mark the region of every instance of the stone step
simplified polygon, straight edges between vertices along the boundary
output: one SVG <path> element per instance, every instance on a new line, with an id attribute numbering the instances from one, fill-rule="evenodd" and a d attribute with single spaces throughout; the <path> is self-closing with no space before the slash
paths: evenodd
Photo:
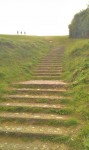
<path id="1" fill-rule="evenodd" d="M 46 70 L 42 69 L 35 69 L 33 73 L 52 73 L 56 74 L 63 71 L 61 70 L 63 69 L 58 70 L 54 70 L 44 69 Z"/>
<path id="2" fill-rule="evenodd" d="M 46 60 L 42 60 L 38 63 L 49 63 L 47 64 L 51 63 L 55 64 L 56 63 L 57 64 L 62 62 L 62 61 L 58 59 L 57 61 L 57 59 L 53 60 L 55 59 L 49 60 L 48 60 L 44 59 Z"/>
<path id="3" fill-rule="evenodd" d="M 53 57 L 49 58 L 51 57 L 47 58 L 49 57 L 41 59 L 40 62 L 55 62 L 53 63 L 58 62 L 63 62 L 61 61 L 62 59 L 61 58 L 63 57 L 58 56 L 57 57 Z"/>
<path id="4" fill-rule="evenodd" d="M 7 112 L 0 112 L 0 124 L 6 123 L 6 124 L 10 123 L 14 123 L 28 125 L 36 125 L 45 126 L 45 125 L 53 127 L 74 127 L 75 125 L 75 128 L 78 124 L 78 120 L 76 120 L 73 118 L 69 116 L 63 115 L 53 114 L 37 113 L 32 113 L 28 112 L 30 113 L 18 112 L 19 113 L 15 112 L 17 113 L 11 112 L 13 113 Z"/>
<path id="5" fill-rule="evenodd" d="M 32 80 L 35 80 L 33 79 L 38 80 L 50 80 L 48 79 L 53 80 L 59 80 L 61 76 L 62 75 L 58 76 L 59 75 L 55 76 L 34 76 L 36 75 L 32 76 Z"/>
<path id="6" fill-rule="evenodd" d="M 29 125 L 22 124 L 18 124 L 11 122 L 12 123 L 4 124 L 4 122 L 1 126 L 0 124 L 0 135 L 4 133 L 4 134 L 8 135 L 15 134 L 18 136 L 25 136 L 23 137 L 36 136 L 34 137 L 39 138 L 39 136 L 42 137 L 42 136 L 46 137 L 53 136 L 51 137 L 65 136 L 69 136 L 67 135 L 71 133 L 71 132 L 69 128 L 55 127 L 50 126 L 50 127 L 46 125 L 42 126 L 38 125 L 35 126 L 34 124 L 34 126 L 29 124 Z"/>
<path id="7" fill-rule="evenodd" d="M 21 99 L 19 98 L 26 99 L 24 98 L 29 99 L 33 99 L 31 98 L 35 99 L 33 98 L 44 99 L 51 99 L 49 100 L 54 99 L 62 99 L 66 97 L 53 95 L 51 96 L 52 95 L 47 96 L 49 95 L 29 95 L 25 94 L 21 95 L 23 94 L 19 95 L 15 94 L 16 95 L 4 95 L 3 98 L 7 98 L 8 99 L 9 98 L 18 99 L 16 98 Z"/>
<path id="8" fill-rule="evenodd" d="M 48 106 L 43 105 L 43 108 L 40 104 L 39 106 L 36 105 L 37 103 L 36 104 L 31 106 L 29 104 L 28 107 L 26 103 L 26 105 L 22 105 L 22 103 L 16 104 L 18 103 L 6 103 L 8 104 L 4 103 L 6 104 L 0 104 L 0 112 L 15 112 L 19 113 L 20 112 L 35 113 L 42 113 L 49 114 L 47 113 L 51 114 L 55 114 L 66 115 L 71 115 L 73 112 L 74 111 L 70 108 L 61 106 L 61 105 L 58 107 L 57 108 L 53 106 L 48 107 Z"/>
<path id="9" fill-rule="evenodd" d="M 70 139 L 71 141 L 71 139 L 70 135 L 68 135 L 66 130 L 66 128 L 64 133 L 60 128 L 59 130 L 57 134 L 56 135 L 57 129 L 56 127 L 56 130 L 52 130 L 54 131 L 53 135 L 51 132 L 51 128 L 49 132 L 48 133 L 48 129 L 46 133 L 45 130 L 46 132 L 46 127 L 45 129 L 38 127 L 40 129 L 38 130 L 33 127 L 29 127 L 28 129 L 25 125 L 25 127 L 19 126 L 8 126 L 10 127 L 6 126 L 8 127 L 4 126 L 6 127 L 1 127 L 0 131 L 0 135 L 6 139 L 7 139 L 7 136 L 10 140 L 10 138 L 12 139 L 16 139 L 14 138 L 18 139 L 23 140 L 27 141 L 26 140 L 32 143 L 34 141 L 36 144 L 38 140 L 39 141 L 38 144 L 41 140 L 42 143 L 42 140 L 45 144 L 45 142 L 48 143 L 46 142 L 51 143 L 49 142 L 54 143 L 56 143 L 61 144 L 59 143 L 63 144 L 62 143 L 64 144 L 68 142 Z M 33 147 L 35 149 L 32 149 L 32 147 L 30 148 L 33 150 L 36 150 L 38 146 L 37 144 L 36 147 Z M 20 150 L 22 150 L 23 150 L 23 146 L 22 149 L 21 148 L 21 147 L 20 146 Z M 7 150 L 7 146 L 5 141 L 6 148 Z M 62 149 L 64 148 L 60 149 L 60 150 L 64 150 Z"/>
<path id="10" fill-rule="evenodd" d="M 51 80 L 53 81 L 49 80 L 29 80 L 31 81 L 27 81 L 16 83 L 13 84 L 14 87 L 18 87 L 23 88 L 21 87 L 26 88 L 42 89 L 56 89 L 65 88 L 69 85 L 68 84 L 62 81 L 56 80 Z"/>
<path id="11" fill-rule="evenodd" d="M 59 69 L 63 67 L 62 66 L 61 64 L 59 65 L 60 64 L 56 65 L 51 65 L 53 64 L 49 65 L 44 65 L 40 63 L 41 64 L 36 65 L 36 69 L 38 67 L 44 67 L 45 69 L 45 67 L 49 68 L 53 68 L 51 69 L 56 68 L 58 69 L 59 67 Z"/>
<path id="12" fill-rule="evenodd" d="M 39 66 L 37 65 L 42 65 L 45 66 L 43 65 L 48 66 L 57 66 L 61 64 L 61 62 L 54 62 L 56 63 L 52 62 L 40 62 L 40 63 L 36 65 Z"/>
<path id="13" fill-rule="evenodd" d="M 51 55 L 47 56 L 40 60 L 43 61 L 60 61 L 61 57 L 62 59 L 63 57 L 64 56 L 57 54 L 53 56 Z"/>
<path id="14" fill-rule="evenodd" d="M 42 141 L 40 137 L 40 140 L 36 138 L 36 140 L 34 137 L 34 141 L 32 137 L 32 140 L 30 136 L 30 138 L 25 137 L 27 138 L 16 137 L 18 136 L 14 135 L 13 136 L 9 134 L 5 136 L 4 134 L 0 136 L 0 149 L 3 150 L 59 150 L 57 149 L 64 150 L 68 150 L 68 145 L 64 143 L 68 142 L 66 140 L 63 144 L 60 140 L 60 142 L 56 142 L 56 144 L 54 140 L 54 143 L 52 139 L 52 141 L 50 140 L 47 141 L 46 139 Z M 7 137 L 8 135 L 8 139 Z"/>
<path id="15" fill-rule="evenodd" d="M 17 102 L 24 103 L 22 102 L 29 103 L 41 103 L 54 104 L 59 104 L 64 102 L 65 103 L 69 102 L 70 100 L 67 96 L 66 98 L 64 97 L 60 97 L 55 99 L 51 97 L 52 98 L 48 97 L 50 98 L 45 97 L 47 98 L 42 97 L 44 98 L 41 97 L 40 99 L 37 95 L 34 99 L 34 97 L 29 97 L 31 98 L 24 96 L 26 97 L 22 96 L 24 97 L 18 97 L 20 96 L 17 97 L 13 96 L 15 97 L 5 96 L 4 95 L 2 102 L 8 102 L 6 103 L 13 102 L 13 103 Z"/>
<path id="16" fill-rule="evenodd" d="M 63 55 L 55 54 L 57 55 L 51 56 L 50 55 L 42 58 L 41 61 L 54 61 L 52 60 L 56 61 L 62 59 L 63 59 Z"/>
<path id="17" fill-rule="evenodd" d="M 69 118 L 71 117 L 56 114 L 49 114 L 39 113 L 41 114 L 37 113 L 23 113 L 25 112 L 21 113 L 13 113 L 15 112 L 12 113 L 8 112 L 4 113 L 6 112 L 1 113 L 0 111 L 0 118 L 3 119 L 5 118 L 9 120 L 10 118 L 15 119 L 21 119 L 29 121 L 28 120 L 30 121 L 35 120 L 33 121 L 37 120 L 35 121 L 39 120 L 43 121 L 43 120 L 47 121 L 45 120 L 50 121 L 50 120 L 53 121 L 51 120 L 56 121 L 57 120 L 58 121 L 62 121 L 60 120 L 67 121 L 72 118 Z"/>
<path id="18" fill-rule="evenodd" d="M 52 67 L 45 66 L 41 67 L 36 67 L 35 70 L 39 70 L 50 71 L 51 72 L 52 71 L 57 72 L 59 70 L 63 70 L 62 67 Z"/>
<path id="19" fill-rule="evenodd" d="M 34 76 L 52 76 L 52 77 L 56 76 L 60 76 L 62 73 L 63 72 L 55 73 L 50 73 L 46 72 L 48 73 L 33 73 Z"/>
<path id="20" fill-rule="evenodd" d="M 64 55 L 60 54 L 61 53 L 57 53 L 52 55 L 47 55 L 45 58 L 44 56 L 42 60 L 59 60 L 61 57 L 62 59 Z M 49 58 L 50 58 L 51 59 L 49 59 Z"/>
<path id="21" fill-rule="evenodd" d="M 42 103 L 44 104 L 40 103 L 24 103 L 26 102 L 22 103 L 18 103 L 18 102 L 13 103 L 9 102 L 10 103 L 5 102 L 1 102 L 3 103 L 0 103 L 0 107 L 3 106 L 7 107 L 11 106 L 12 108 L 14 106 L 19 107 L 17 106 L 24 107 L 32 107 L 30 108 L 34 107 L 45 108 L 53 108 L 57 109 L 60 108 L 58 109 L 63 108 L 63 105 L 57 104 L 52 104 Z"/>
<path id="22" fill-rule="evenodd" d="M 20 88 L 16 89 L 18 88 L 12 88 L 14 89 L 9 89 L 10 92 L 11 90 L 11 94 L 13 92 L 15 94 L 19 93 L 19 94 L 23 93 L 21 94 L 29 94 L 33 95 L 31 94 L 38 95 L 45 95 L 43 96 L 47 95 L 45 96 L 52 95 L 50 96 L 54 95 L 52 96 L 56 95 L 60 95 L 58 96 L 63 95 L 64 95 L 66 91 L 66 89 L 65 88 L 57 89 L 38 89 L 24 88 Z"/>
<path id="23" fill-rule="evenodd" d="M 49 61 L 47 62 L 51 61 L 55 61 L 54 62 L 58 61 L 63 60 L 63 56 L 58 54 L 59 55 L 53 56 L 49 56 L 48 58 L 48 56 L 42 59 L 41 61 Z"/>
<path id="24" fill-rule="evenodd" d="M 37 70 L 47 70 L 51 72 L 51 71 L 55 71 L 55 72 L 59 70 L 64 70 L 60 67 L 56 67 L 48 66 L 50 67 L 46 66 L 39 66 L 41 67 L 38 66 L 34 69 Z"/>
<path id="25" fill-rule="evenodd" d="M 44 59 L 51 58 L 49 59 L 55 58 L 56 60 L 56 56 L 58 58 L 60 58 L 62 57 L 63 59 L 64 54 L 61 52 L 53 52 L 53 54 L 51 50 L 51 53 L 50 53 L 43 58 Z"/>
<path id="26" fill-rule="evenodd" d="M 60 59 L 58 58 L 54 59 L 56 58 L 48 59 L 50 58 L 46 59 L 43 59 L 38 62 L 41 63 L 61 63 L 62 61 L 61 57 Z"/>
<path id="27" fill-rule="evenodd" d="M 35 67 L 44 67 L 51 68 L 49 67 L 54 68 L 54 67 L 56 68 L 60 67 L 59 68 L 63 66 L 60 64 L 55 65 L 57 64 L 47 64 L 49 65 L 45 64 L 40 64 Z"/>

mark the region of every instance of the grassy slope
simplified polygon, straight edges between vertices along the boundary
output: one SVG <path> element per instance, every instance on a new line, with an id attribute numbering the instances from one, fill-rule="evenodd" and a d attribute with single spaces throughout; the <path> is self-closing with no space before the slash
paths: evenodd
<path id="1" fill-rule="evenodd" d="M 0 93 L 2 93 L 7 87 L 9 83 L 23 80 L 27 80 L 31 78 L 32 71 L 37 63 L 38 63 L 42 56 L 46 54 L 49 50 L 49 45 L 47 41 L 42 37 L 38 37 L 20 36 L 16 36 L 0 35 Z"/>
<path id="2" fill-rule="evenodd" d="M 70 40 L 70 44 L 67 45 L 67 48 L 65 52 L 64 69 L 65 70 L 64 75 L 64 80 L 71 83 L 70 84 L 71 94 L 73 98 L 70 104 L 71 107 L 73 108 L 75 117 L 79 118 L 80 120 L 80 126 L 78 134 L 77 135 L 79 136 L 77 136 L 72 144 L 73 149 L 80 150 L 88 150 L 89 148 L 89 40 L 87 39 L 80 39 L 75 40 Z"/>
<path id="3" fill-rule="evenodd" d="M 68 102 L 69 107 L 74 111 L 74 117 L 80 120 L 80 125 L 78 129 L 74 134 L 73 142 L 71 143 L 70 144 L 71 148 L 69 149 L 78 150 L 88 150 L 89 148 L 89 40 L 87 39 L 68 39 L 68 37 L 51 37 L 51 40 L 53 40 L 53 46 L 55 47 L 59 46 L 59 43 L 65 47 L 64 64 L 63 62 L 64 69 L 63 80 L 64 80 L 69 83 L 70 83 L 70 85 L 69 90 L 70 88 L 69 96 L 71 95 L 72 98 L 70 102 Z"/>
<path id="4" fill-rule="evenodd" d="M 64 65 L 63 63 L 64 69 L 63 80 L 64 80 L 70 83 L 70 93 L 72 97 L 71 101 L 68 105 L 72 108 L 74 112 L 74 116 L 80 120 L 80 123 L 79 130 L 76 135 L 71 144 L 71 150 L 82 150 L 88 150 L 89 148 L 89 96 L 89 46 L 89 40 L 85 39 L 78 40 L 69 39 L 66 37 L 35 37 L 15 36 L 0 36 L 0 92 L 3 93 L 3 92 L 8 85 L 10 83 L 18 81 L 31 79 L 31 74 L 34 67 L 39 61 L 43 55 L 44 55 L 48 52 L 50 48 L 57 47 L 59 47 L 59 45 L 63 45 L 65 47 L 66 51 L 65 50 Z"/>

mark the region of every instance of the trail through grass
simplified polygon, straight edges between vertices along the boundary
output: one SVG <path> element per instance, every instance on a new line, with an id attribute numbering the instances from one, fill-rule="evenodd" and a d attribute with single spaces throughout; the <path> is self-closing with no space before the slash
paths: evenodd
<path id="1" fill-rule="evenodd" d="M 58 73 L 58 78 L 54 78 L 57 79 L 62 80 L 68 83 L 67 88 L 66 94 L 63 93 L 64 98 L 60 97 L 59 99 L 55 99 L 55 97 L 51 99 L 49 97 L 45 98 L 46 97 L 24 98 L 27 97 L 13 99 L 4 97 L 0 99 L 1 103 L 5 101 L 6 102 L 11 102 L 15 103 L 15 101 L 20 103 L 25 101 L 28 105 L 33 102 L 39 104 L 47 103 L 48 104 L 53 104 L 58 105 L 56 104 L 64 105 L 63 109 L 57 109 L 48 108 L 45 110 L 44 108 L 26 107 L 9 106 L 11 107 L 0 106 L 0 113 L 30 113 L 34 114 L 37 113 L 42 113 L 52 115 L 50 114 L 61 115 L 68 115 L 72 118 L 68 120 L 56 120 L 58 121 L 50 120 L 43 120 L 39 119 L 34 119 L 30 120 L 33 125 L 37 125 L 41 126 L 46 125 L 50 127 L 48 128 L 55 127 L 71 127 L 72 136 L 70 139 L 70 135 L 66 136 L 61 136 L 57 137 L 49 136 L 42 137 L 42 141 L 38 141 L 34 140 L 30 146 L 30 148 L 35 149 L 46 149 L 50 150 L 50 146 L 54 150 L 88 150 L 89 148 L 89 39 L 70 39 L 67 37 L 38 37 L 20 36 L 16 36 L 0 35 L 0 96 L 3 96 L 4 94 L 8 94 L 12 93 L 14 95 L 16 91 L 8 92 L 8 91 L 11 86 L 12 82 L 13 83 L 35 79 L 45 79 L 46 75 L 48 71 L 52 73 L 51 71 L 55 72 L 59 69 L 62 74 L 61 77 Z M 7 143 L 0 137 L 1 141 L 0 148 L 6 149 L 8 146 L 8 150 L 17 149 L 21 149 L 26 146 L 26 149 L 29 149 L 29 144 L 23 143 L 18 134 L 18 142 L 13 141 L 12 146 L 10 143 L 11 137 L 8 135 L 12 134 L 16 141 L 16 133 L 9 133 L 5 135 L 7 139 Z M 34 96 L 37 94 L 36 91 L 37 89 L 41 89 L 38 95 L 42 92 L 42 88 L 45 94 L 49 92 L 45 89 L 51 89 L 50 95 L 53 94 L 52 91 L 54 89 L 64 88 L 61 83 L 61 88 L 59 85 L 41 84 L 39 88 L 39 84 L 31 84 L 29 87 L 29 84 L 25 84 L 25 88 L 32 88 Z M 6 119 L 0 116 L 0 122 L 7 125 L 11 123 L 11 121 L 17 125 L 25 123 L 25 125 L 28 125 L 28 120 L 19 118 L 13 118 L 15 117 L 9 118 L 9 115 Z M 16 88 L 24 88 L 24 84 L 18 84 L 16 85 L 12 85 Z M 59 59 L 59 55 L 54 56 L 54 50 L 60 52 L 60 62 Z M 58 63 L 58 67 L 53 66 L 54 62 Z M 51 76 L 47 76 L 49 80 L 53 80 Z M 53 143 L 49 144 L 54 140 L 54 145 Z M 51 57 L 49 53 L 53 51 L 51 54 Z M 59 147 L 58 141 L 61 145 Z M 61 55 L 62 52 L 65 55 Z M 49 64 L 51 59 L 51 65 Z M 38 76 L 40 73 L 42 76 Z M 66 98 L 70 96 L 70 99 Z M 28 138 L 25 139 L 27 142 Z M 21 144 L 24 146 L 22 148 Z M 41 135 L 39 138 L 41 139 Z M 42 143 L 47 142 L 44 144 Z M 56 72 L 55 75 L 56 77 Z M 66 85 L 65 88 L 66 90 Z"/>

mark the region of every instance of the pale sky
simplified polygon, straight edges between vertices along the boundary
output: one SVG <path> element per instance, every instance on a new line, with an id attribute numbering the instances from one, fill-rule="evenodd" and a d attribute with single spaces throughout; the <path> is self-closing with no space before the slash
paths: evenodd
<path id="1" fill-rule="evenodd" d="M 19 32 L 26 32 L 27 35 L 68 35 L 69 33 L 68 26 L 70 23 L 74 15 L 75 14 L 81 10 L 84 9 L 86 9 L 88 4 L 89 4 L 89 0 L 0 0 L 0 34 L 16 34 L 18 29 Z"/>

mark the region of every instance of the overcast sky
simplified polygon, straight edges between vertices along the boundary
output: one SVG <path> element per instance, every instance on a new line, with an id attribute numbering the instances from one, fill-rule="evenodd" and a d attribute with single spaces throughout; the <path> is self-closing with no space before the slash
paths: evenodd
<path id="1" fill-rule="evenodd" d="M 68 29 L 68 25 L 69 25 L 74 15 L 75 14 L 81 10 L 87 8 L 88 3 L 89 5 L 89 0 L 0 0 L 0 34 L 16 34 L 18 29 L 19 32 L 26 32 L 26 34 L 31 35 L 66 35 L 69 33 Z"/>

